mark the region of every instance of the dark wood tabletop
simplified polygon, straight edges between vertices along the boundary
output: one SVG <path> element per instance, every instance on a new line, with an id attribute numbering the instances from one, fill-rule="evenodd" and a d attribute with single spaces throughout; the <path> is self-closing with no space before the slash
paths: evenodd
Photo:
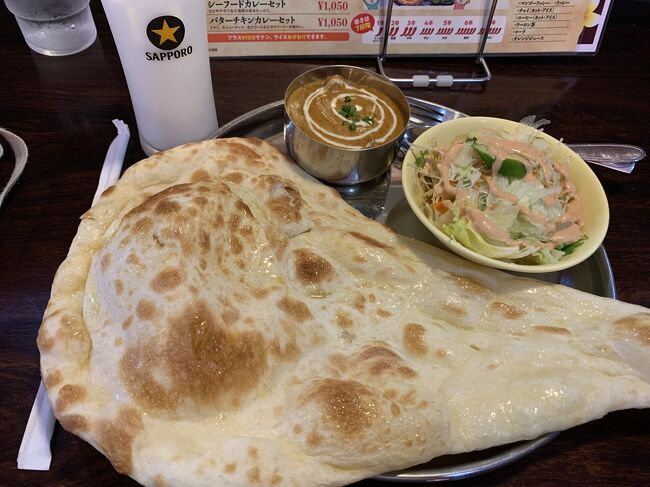
<path id="1" fill-rule="evenodd" d="M 76 55 L 56 58 L 32 53 L 24 43 L 13 16 L 0 6 L 0 125 L 23 137 L 29 148 L 29 162 L 24 174 L 0 210 L 0 442 L 0 485 L 96 486 L 136 485 L 134 481 L 115 472 L 108 461 L 91 446 L 57 426 L 53 440 L 53 461 L 49 472 L 17 471 L 16 456 L 40 378 L 36 337 L 56 269 L 65 256 L 78 225 L 78 218 L 90 205 L 107 147 L 116 134 L 111 119 L 122 118 L 133 132 L 125 160 L 126 167 L 145 157 L 138 143 L 135 120 L 119 58 L 99 1 L 91 2 L 99 37 L 89 49 Z M 406 94 L 434 101 L 472 115 L 484 115 L 518 120 L 531 113 L 553 121 L 546 131 L 569 142 L 607 142 L 636 144 L 650 150 L 650 3 L 646 1 L 617 0 L 597 56 L 565 56 L 489 58 L 493 79 L 483 87 L 462 86 L 451 89 L 405 89 Z M 466 485 L 647 485 L 650 481 L 650 410 L 613 412 L 603 419 L 568 430 L 534 453 L 506 467 L 460 483 Z M 605 243 L 620 300 L 650 307 L 649 265 L 650 223 L 650 161 L 645 160 L 629 175 L 593 166 L 609 198 L 611 220 Z M 320 65 L 346 63 L 373 68 L 372 59 L 211 60 L 216 107 L 221 124 L 262 105 L 281 99 L 291 79 L 306 70 Z M 390 59 L 389 73 L 408 77 L 417 69 L 468 75 L 475 70 L 471 59 Z M 12 167 L 10 154 L 0 160 L 0 187 L 7 183 Z"/>

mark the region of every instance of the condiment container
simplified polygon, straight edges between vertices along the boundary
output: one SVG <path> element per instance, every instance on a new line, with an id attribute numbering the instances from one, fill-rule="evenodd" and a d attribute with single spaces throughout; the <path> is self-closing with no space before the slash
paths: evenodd
<path id="1" fill-rule="evenodd" d="M 208 50 L 205 2 L 198 0 L 102 0 L 124 71 L 135 113 L 142 149 L 149 155 L 184 143 L 208 139 L 215 135 L 218 126 L 213 93 Z"/>

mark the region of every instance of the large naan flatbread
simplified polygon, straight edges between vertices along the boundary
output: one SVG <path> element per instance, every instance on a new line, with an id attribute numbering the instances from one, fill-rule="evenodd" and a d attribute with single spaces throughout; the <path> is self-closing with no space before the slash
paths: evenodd
<path id="1" fill-rule="evenodd" d="M 424 462 L 437 455 L 464 452 L 535 437 L 599 418 L 611 410 L 650 406 L 650 313 L 640 307 L 475 266 L 429 246 L 399 236 L 352 210 L 333 190 L 312 179 L 270 145 L 253 139 L 226 139 L 179 147 L 137 163 L 84 215 L 69 254 L 58 271 L 38 339 L 44 381 L 62 427 L 85 439 L 108 457 L 117 470 L 146 485 L 335 485 Z"/>

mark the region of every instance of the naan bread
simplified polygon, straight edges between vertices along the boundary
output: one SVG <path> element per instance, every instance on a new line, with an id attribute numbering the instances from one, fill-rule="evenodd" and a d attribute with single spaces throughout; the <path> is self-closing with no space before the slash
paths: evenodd
<path id="1" fill-rule="evenodd" d="M 386 471 L 404 468 L 443 454 L 464 452 L 531 438 L 596 419 L 613 410 L 650 405 L 650 313 L 644 308 L 482 268 L 416 241 L 405 239 L 354 211 L 333 190 L 312 179 L 270 145 L 254 139 L 227 139 L 182 146 L 137 163 L 84 215 L 68 256 L 58 271 L 38 339 L 43 377 L 55 412 L 63 427 L 85 439 L 108 457 L 116 469 L 147 485 L 282 485 L 295 486 L 343 484 Z"/>

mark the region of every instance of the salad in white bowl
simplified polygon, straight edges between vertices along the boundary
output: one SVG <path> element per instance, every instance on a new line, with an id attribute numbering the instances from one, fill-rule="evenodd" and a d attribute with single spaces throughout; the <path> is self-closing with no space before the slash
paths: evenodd
<path id="1" fill-rule="evenodd" d="M 543 133 L 537 127 L 513 122 L 472 124 L 468 118 L 447 122 L 431 129 L 434 135 L 422 136 L 412 145 L 410 162 L 412 197 L 430 224 L 450 239 L 468 249 L 490 259 L 527 266 L 554 265 L 575 252 L 591 237 L 586 230 L 587 217 L 582 193 L 577 190 L 572 169 L 576 164 L 566 151 L 577 158 L 563 143 Z M 446 133 L 443 142 L 434 136 L 437 130 L 450 132 L 447 124 L 457 125 L 462 130 L 451 137 Z M 601 192 L 602 188 L 589 168 L 578 158 L 592 176 Z M 606 200 L 602 192 L 606 212 L 605 231 L 608 215 Z"/>

